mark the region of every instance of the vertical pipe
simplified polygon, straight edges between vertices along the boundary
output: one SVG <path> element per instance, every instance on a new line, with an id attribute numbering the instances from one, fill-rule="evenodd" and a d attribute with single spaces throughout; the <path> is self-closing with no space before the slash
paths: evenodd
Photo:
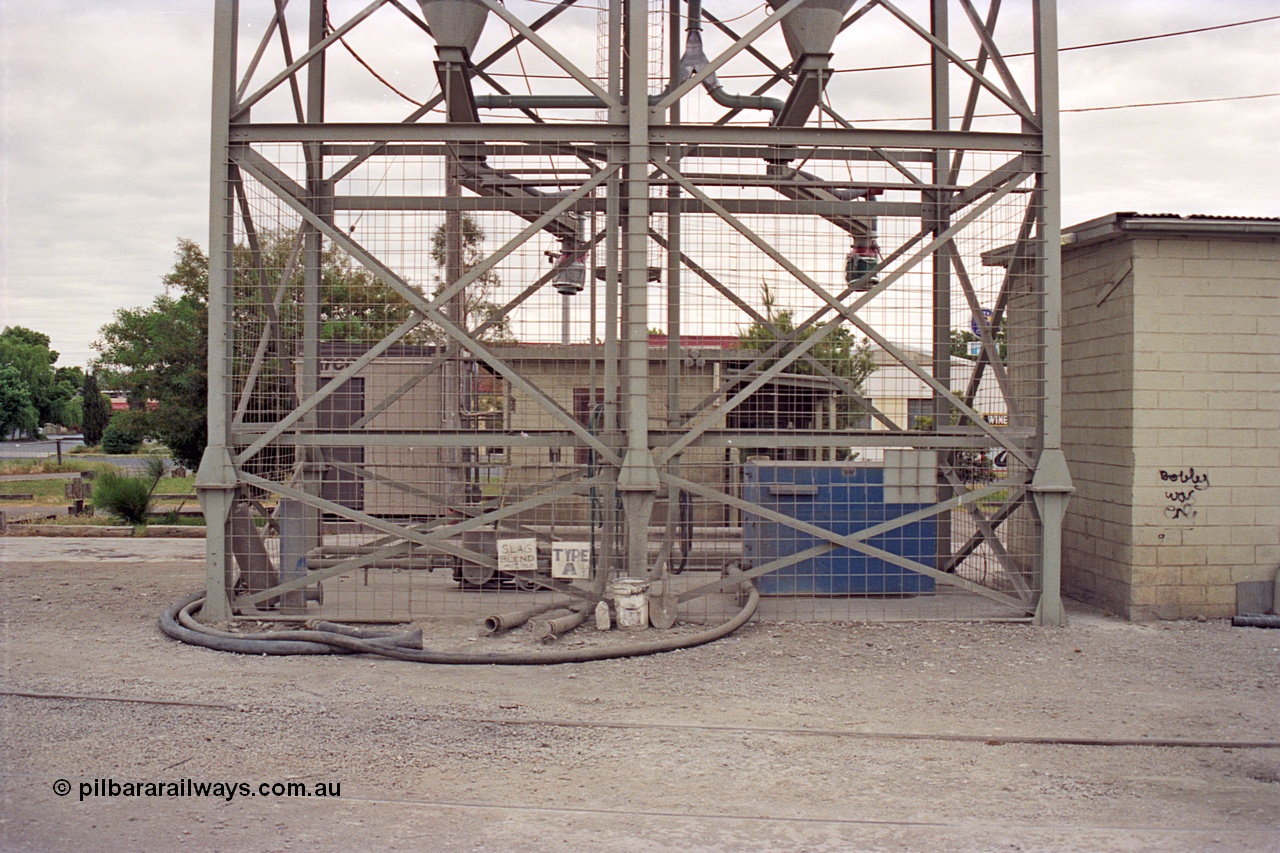
<path id="1" fill-rule="evenodd" d="M 619 320 L 620 316 L 620 275 L 619 264 L 621 225 L 621 177 L 617 172 L 607 180 L 605 223 L 605 313 L 603 406 L 604 414 L 602 429 L 610 446 L 617 446 L 618 405 L 620 382 Z M 622 66 L 623 0 L 610 0 L 608 26 L 608 90 L 617 100 L 622 94 Z M 617 496 L 613 488 L 603 489 L 604 552 L 601 570 L 611 574 L 617 571 L 619 520 L 616 513 Z M 611 125 L 621 125 L 625 117 L 622 108 L 610 107 L 608 120 Z M 618 164 L 623 157 L 619 146 L 610 146 L 610 164 Z"/>
<path id="2" fill-rule="evenodd" d="M 681 246 L 681 230 L 680 187 L 673 182 L 668 187 L 667 240 L 667 349 L 666 353 L 667 429 L 677 430 L 681 424 L 680 403 L 682 282 L 680 258 Z M 668 28 L 669 38 L 669 57 L 668 78 L 673 83 L 678 80 L 682 52 L 680 0 L 669 0 Z M 674 538 L 678 515 L 679 489 L 670 485 L 667 490 L 666 529 L 665 542 L 669 545 Z M 677 100 L 668 110 L 668 123 L 673 126 L 679 125 L 681 120 L 681 101 Z M 672 473 L 680 474 L 680 456 L 671 460 L 669 467 Z M 681 166 L 678 153 L 671 156 L 671 165 L 678 170 Z"/>
<path id="3" fill-rule="evenodd" d="M 932 255 L 933 327 L 932 360 L 934 377 L 944 387 L 951 389 L 950 331 L 951 327 L 951 268 L 945 248 L 941 248 Z M 931 52 L 932 130 L 945 132 L 950 129 L 949 58 L 935 46 Z M 932 181 L 936 186 L 929 214 L 933 233 L 936 237 L 947 229 L 949 217 L 945 209 L 949 194 L 940 187 L 947 181 L 950 158 L 948 150 L 936 149 L 933 156 Z M 930 0 L 930 32 L 943 44 L 949 43 L 948 0 Z M 935 391 L 933 412 L 934 433 L 945 433 L 949 427 L 952 410 L 950 401 Z M 950 517 L 944 512 L 937 519 L 937 554 L 944 561 L 952 550 Z M 951 497 L 952 489 L 946 476 L 939 469 L 937 479 L 940 501 Z"/>
<path id="4" fill-rule="evenodd" d="M 648 301 L 647 262 L 649 198 L 647 175 L 649 158 L 648 53 L 648 4 L 642 0 L 629 0 L 627 43 L 627 99 L 628 143 L 626 190 L 628 207 L 625 218 L 625 254 L 624 282 L 627 318 L 623 333 L 623 344 L 628 368 L 625 388 L 628 450 L 648 452 L 648 370 L 647 317 Z"/>
<path id="5" fill-rule="evenodd" d="M 215 9 L 212 80 L 210 176 L 207 398 L 208 441 L 195 482 L 207 523 L 205 579 L 206 597 L 202 612 L 216 621 L 230 618 L 229 594 L 232 572 L 228 529 L 229 509 L 236 485 L 228 451 L 230 420 L 230 388 L 228 371 L 230 300 L 233 276 L 231 231 L 234 213 L 230 159 L 230 118 L 235 102 L 237 56 L 238 4 L 237 0 L 218 0 Z"/>
<path id="6" fill-rule="evenodd" d="M 299 399 L 306 399 L 317 390 L 319 383 L 320 297 L 323 248 L 321 234 L 314 226 L 304 223 L 303 330 L 303 345 Z M 313 124 L 324 122 L 326 54 L 321 50 L 307 64 L 306 110 L 307 122 Z M 308 199 L 313 208 L 320 205 L 325 193 L 321 144 L 311 143 L 305 147 Z M 309 49 L 323 40 L 325 33 L 325 0 L 310 0 Z M 314 426 L 315 416 L 311 412 L 302 418 L 302 428 Z"/>
<path id="7" fill-rule="evenodd" d="M 322 234 L 314 226 L 303 224 L 303 283 L 302 350 L 299 399 L 306 399 L 319 388 L 323 246 Z M 317 143 L 306 146 L 306 177 L 309 205 L 328 221 L 332 217 L 331 187 L 325 179 L 322 146 Z M 308 123 L 317 124 L 325 121 L 326 79 L 326 52 L 320 51 L 308 62 L 306 72 L 306 115 Z M 298 486 L 306 493 L 318 496 L 323 463 L 320 449 L 308 447 L 298 449 Z M 311 0 L 309 12 L 308 47 L 313 49 L 326 35 L 325 0 Z M 319 511 L 312 507 L 302 507 L 299 528 L 304 531 L 303 553 L 318 545 L 320 521 Z M 290 612 L 305 609 L 305 595 L 300 589 L 283 595 L 281 605 Z M 318 424 L 317 414 L 313 411 L 303 416 L 298 426 L 303 431 L 315 429 Z M 283 576 L 294 575 L 295 566 L 279 566 Z"/>
<path id="8" fill-rule="evenodd" d="M 566 293 L 561 296 L 561 344 L 566 346 L 570 344 L 570 326 L 572 310 L 571 301 L 572 297 Z"/>
<path id="9" fill-rule="evenodd" d="M 457 433 L 461 428 L 463 362 L 461 345 L 450 338 L 446 343 L 446 358 L 441 369 L 442 388 L 440 426 L 446 432 Z M 459 280 L 465 272 L 464 245 L 464 214 L 455 208 L 445 213 L 445 259 L 444 280 L 448 286 Z M 440 484 L 442 497 L 447 511 L 459 507 L 463 502 L 462 450 L 455 446 L 447 446 L 438 451 L 442 460 L 444 482 Z M 449 321 L 460 328 L 467 328 L 464 304 L 466 287 L 445 302 L 444 312 Z M 446 180 L 446 197 L 457 198 L 461 196 L 458 164 L 451 152 L 445 157 Z"/>

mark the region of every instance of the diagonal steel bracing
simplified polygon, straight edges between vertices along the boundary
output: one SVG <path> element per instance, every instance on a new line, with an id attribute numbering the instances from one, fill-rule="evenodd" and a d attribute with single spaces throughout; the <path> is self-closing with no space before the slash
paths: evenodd
<path id="1" fill-rule="evenodd" d="M 288 259 L 281 273 L 280 280 L 268 303 L 277 316 L 275 321 L 265 324 L 256 346 L 254 355 L 244 382 L 232 419 L 233 426 L 239 426 L 242 422 L 267 354 L 267 350 L 275 335 L 277 353 L 283 354 L 284 348 L 279 334 L 278 313 L 283 303 L 284 295 L 297 268 L 303 247 L 303 234 L 299 231 L 296 236 Z M 296 397 L 292 397 L 292 406 L 297 404 Z"/>
<path id="2" fill-rule="evenodd" d="M 815 320 L 834 309 L 836 318 L 816 327 L 815 332 L 777 360 L 726 402 L 720 412 L 705 414 L 691 423 L 685 436 L 666 449 L 656 458 L 664 464 L 712 425 L 723 413 L 736 407 L 811 349 L 833 330 L 845 322 L 852 324 L 945 399 L 1014 455 L 1033 468 L 1023 450 L 992 425 L 988 425 L 980 415 L 901 350 L 854 313 L 870 294 L 850 305 L 843 304 L 809 276 L 793 264 L 673 168 L 660 161 L 655 164 L 691 194 L 702 202 L 827 303 L 811 320 Z M 1024 176 L 1019 174 L 1012 177 L 961 218 L 957 219 L 913 258 L 917 263 L 930 256 L 961 230 L 1014 189 Z M 878 286 L 882 290 L 913 265 L 908 261 Z"/>
<path id="3" fill-rule="evenodd" d="M 664 482 L 823 540 L 822 544 L 721 579 L 697 586 L 680 594 L 680 600 L 685 601 L 711 593 L 726 591 L 742 581 L 753 579 L 842 546 L 928 576 L 936 580 L 1003 604 L 1025 609 L 1026 602 L 932 567 L 868 545 L 867 540 L 918 521 L 975 503 L 1005 488 L 1004 484 L 972 491 L 940 503 L 846 535 L 839 534 L 670 473 L 663 472 L 659 475 Z"/>
<path id="4" fill-rule="evenodd" d="M 1011 427 L 1018 425 L 1021 419 L 1018 405 L 994 337 L 994 327 L 984 316 L 975 289 L 964 265 L 958 249 L 952 240 L 941 252 L 951 264 L 978 329 L 979 338 L 986 357 L 986 364 L 990 365 L 1007 408 Z M 973 405 L 973 397 L 967 394 L 964 399 L 969 405 Z"/>
<path id="5" fill-rule="evenodd" d="M 875 0 L 878 4 L 896 17 L 919 36 L 931 44 L 935 50 L 942 54 L 953 64 L 978 82 L 995 97 L 1024 119 L 1031 126 L 1038 129 L 1040 124 L 1036 116 L 1027 105 L 1003 90 L 981 74 L 944 42 L 924 28 L 913 18 L 901 10 L 888 0 Z"/>
<path id="6" fill-rule="evenodd" d="M 246 98 L 238 99 L 238 103 L 234 106 L 230 118 L 232 122 L 242 119 L 253 105 L 272 92 L 283 82 L 291 78 L 306 67 L 311 60 L 325 52 L 329 46 L 337 42 L 348 32 L 384 5 L 388 0 L 375 0 L 335 29 L 275 76 L 265 85 Z"/>
<path id="7" fill-rule="evenodd" d="M 348 175 L 371 157 L 384 150 L 388 146 L 384 141 L 371 145 L 364 151 L 333 172 L 330 178 L 335 183 Z M 503 56 L 525 41 L 524 35 L 517 34 L 473 67 L 478 71 L 482 71 L 492 65 Z M 416 123 L 434 109 L 444 103 L 445 97 L 441 92 L 429 99 L 420 107 L 409 114 L 401 123 L 406 124 Z M 529 25 L 530 29 L 537 31 L 575 4 L 578 0 L 562 0 L 556 6 Z"/>
<path id="8" fill-rule="evenodd" d="M 389 521 L 288 486 L 241 471 L 238 476 L 245 482 L 281 496 L 362 524 L 392 536 L 491 568 L 498 566 L 492 557 L 448 541 L 464 533 L 508 517 L 565 497 L 589 492 L 592 487 L 605 484 L 600 479 L 585 479 L 573 484 L 562 486 L 538 496 L 510 504 L 499 510 L 426 532 Z M 283 593 L 302 588 L 363 566 L 338 564 L 251 595 L 237 598 L 236 604 L 251 604 L 266 600 Z M 568 584 L 551 587 L 580 597 L 589 598 L 589 594 Z"/>
<path id="9" fill-rule="evenodd" d="M 430 301 L 379 261 L 351 238 L 328 223 L 299 198 L 292 194 L 252 157 L 245 156 L 240 165 L 300 214 L 303 218 L 405 299 L 420 314 L 404 323 L 300 404 L 290 415 L 276 424 L 235 458 L 238 464 L 255 454 L 314 408 L 345 382 L 420 323 L 426 316 L 452 339 L 471 351 L 524 392 L 608 461 L 618 465 L 621 461 L 613 450 L 593 435 L 569 413 L 469 334 L 449 320 L 437 307 L 481 275 L 524 242 L 530 232 L 540 231 L 542 220 L 550 220 L 572 205 L 574 201 L 610 175 L 615 167 L 606 168 L 534 223 Z"/>
<path id="10" fill-rule="evenodd" d="M 439 355 L 434 357 L 417 372 L 375 405 L 369 408 L 365 414 L 351 425 L 350 429 L 356 430 L 365 426 L 375 417 L 383 412 L 425 378 L 440 368 L 447 359 L 447 355 Z M 491 317 L 471 331 L 471 337 L 480 340 L 485 332 L 501 321 L 558 275 L 563 267 L 558 263 L 527 287 L 518 295 L 504 303 Z M 604 232 L 599 232 L 592 237 L 585 246 L 588 250 L 598 244 L 604 237 Z"/>
<path id="11" fill-rule="evenodd" d="M 1021 107 L 1017 111 L 1025 117 L 1027 113 L 1032 113 L 1032 108 L 1021 91 L 1014 76 L 1010 71 L 999 48 L 995 43 L 989 26 L 980 19 L 975 8 L 970 0 L 959 0 L 982 44 L 982 50 L 995 67 L 1009 95 Z M 982 70 L 974 69 L 974 82 L 977 83 Z"/>
<path id="12" fill-rule="evenodd" d="M 1004 311 L 1012 288 L 1017 278 L 1012 263 L 1004 275 L 992 312 L 992 316 L 988 325 L 988 329 L 998 329 L 1004 317 Z M 1024 214 L 1018 237 L 1013 244 L 1015 257 L 1020 256 L 1029 247 L 1037 217 L 1036 210 L 1038 206 L 1033 198 Z M 974 400 L 978 392 L 984 371 L 989 365 L 993 366 L 992 356 L 999 362 L 998 352 L 991 353 L 984 347 L 980 352 L 965 393 L 966 402 Z M 1008 395 L 1007 400 L 1015 399 L 1013 395 Z"/>
<path id="13" fill-rule="evenodd" d="M 741 310 L 756 323 L 774 335 L 776 341 L 784 341 L 784 336 L 777 327 L 731 289 L 681 251 L 678 256 L 680 262 L 701 279 Z M 806 353 L 802 360 L 835 386 L 890 430 L 901 432 L 901 428 L 879 410 L 847 379 L 836 374 L 818 359 Z M 713 394 L 694 407 L 691 413 L 695 416 L 704 411 L 721 399 L 721 395 Z M 669 250 L 669 242 L 657 232 L 650 230 L 650 236 L 663 250 Z M 758 359 L 753 365 L 760 364 Z M 748 367 L 748 372 L 755 367 Z"/>

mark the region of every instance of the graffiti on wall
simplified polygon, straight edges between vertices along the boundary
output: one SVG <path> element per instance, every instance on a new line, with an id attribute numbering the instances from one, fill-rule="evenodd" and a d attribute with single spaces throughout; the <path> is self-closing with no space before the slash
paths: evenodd
<path id="1" fill-rule="evenodd" d="M 1164 496 L 1167 502 L 1164 508 L 1164 515 L 1170 519 L 1193 523 L 1198 513 L 1196 508 L 1197 494 L 1210 488 L 1210 478 L 1208 472 L 1199 472 L 1193 467 L 1174 471 L 1161 469 L 1159 473 L 1161 481 L 1165 488 Z"/>

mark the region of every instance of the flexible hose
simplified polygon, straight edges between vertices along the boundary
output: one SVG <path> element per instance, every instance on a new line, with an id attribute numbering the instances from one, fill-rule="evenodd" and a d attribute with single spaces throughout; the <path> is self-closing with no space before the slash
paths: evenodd
<path id="1" fill-rule="evenodd" d="M 304 626 L 309 630 L 321 631 L 342 634 L 363 639 L 383 639 L 401 636 L 404 632 L 390 629 L 371 627 L 352 626 L 320 620 L 308 620 Z"/>
<path id="2" fill-rule="evenodd" d="M 195 621 L 192 612 L 203 604 L 204 596 L 198 592 L 179 601 L 163 612 L 160 618 L 160 628 L 166 635 L 186 643 L 216 650 L 243 654 L 294 655 L 368 652 L 390 647 L 389 643 L 396 642 L 421 645 L 421 630 L 375 640 L 363 639 L 320 631 L 286 631 L 250 634 L 240 634 L 218 630 Z"/>
<path id="3" fill-rule="evenodd" d="M 328 637 L 335 633 L 381 645 L 391 645 L 420 649 L 422 645 L 422 633 L 420 629 L 405 632 L 374 628 L 359 628 L 314 620 L 308 624 L 308 631 L 279 631 L 260 633 L 237 633 L 218 630 L 196 621 L 192 613 L 197 608 L 197 602 L 190 602 L 177 611 L 178 622 L 187 629 L 227 639 L 240 639 L 274 641 L 278 638 L 286 640 L 314 641 L 328 645 Z"/>
<path id="4" fill-rule="evenodd" d="M 201 626 L 196 630 L 179 622 L 179 614 L 186 611 L 193 625 L 199 625 L 190 614 L 204 600 L 202 594 L 196 593 L 183 599 L 166 609 L 159 619 L 160 629 L 169 637 L 189 644 L 222 651 L 245 654 L 328 654 L 339 650 L 368 653 L 399 660 L 448 665 L 538 665 L 585 662 L 641 656 L 696 647 L 728 636 L 752 618 L 761 600 L 758 591 L 750 581 L 741 584 L 748 592 L 747 602 L 734 617 L 718 626 L 696 634 L 596 648 L 558 649 L 552 652 L 482 653 L 457 653 L 395 647 L 368 640 L 316 631 L 290 631 L 269 635 L 281 639 L 259 639 L 262 635 L 231 635 Z"/>

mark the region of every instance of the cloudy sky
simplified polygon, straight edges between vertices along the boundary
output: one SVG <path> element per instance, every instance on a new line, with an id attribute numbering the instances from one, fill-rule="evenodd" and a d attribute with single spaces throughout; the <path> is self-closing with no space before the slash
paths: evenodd
<path id="1" fill-rule="evenodd" d="M 162 290 L 160 280 L 172 263 L 177 238 L 207 242 L 208 146 L 212 4 L 201 0 L 0 0 L 0 96 L 4 109 L 0 196 L 0 325 L 24 325 L 50 334 L 64 364 L 84 364 L 94 356 L 89 344 L 117 308 L 146 305 Z M 1068 225 L 1119 210 L 1280 217 L 1280 65 L 1275 58 L 1280 19 L 1237 27 L 1061 53 L 1064 223 Z M 1066 48 L 1272 17 L 1280 13 L 1275 0 L 1059 0 L 1060 44 Z M 707 1 L 707 9 L 751 9 L 760 4 Z M 1191 100 L 1210 102 L 1128 107 Z"/>

